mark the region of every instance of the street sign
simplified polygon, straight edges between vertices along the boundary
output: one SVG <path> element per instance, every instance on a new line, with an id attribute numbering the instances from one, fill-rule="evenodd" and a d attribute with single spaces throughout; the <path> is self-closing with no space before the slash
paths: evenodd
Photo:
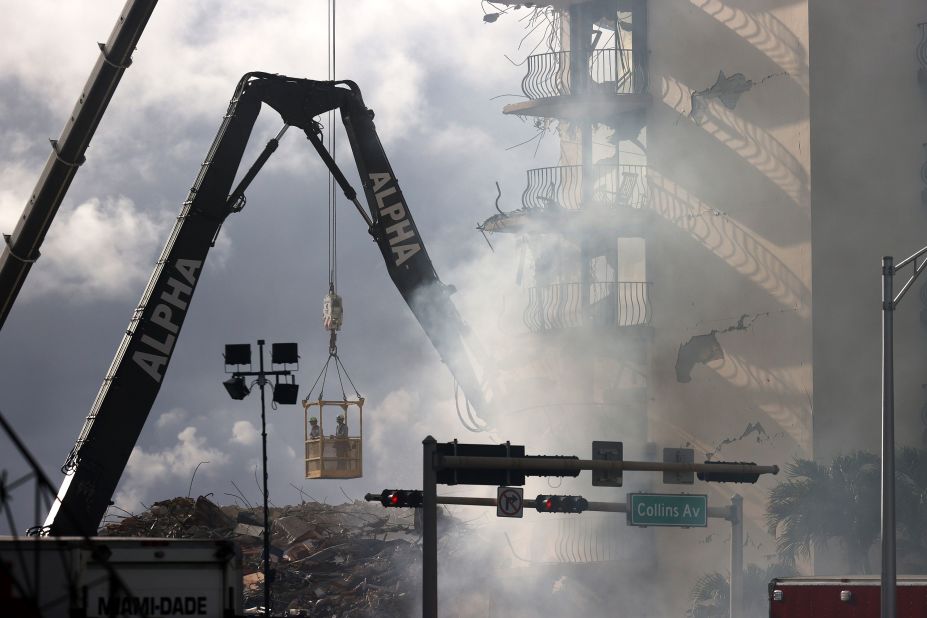
<path id="1" fill-rule="evenodd" d="M 523 488 L 519 487 L 508 487 L 500 486 L 497 490 L 497 517 L 506 517 L 523 518 Z"/>
<path id="2" fill-rule="evenodd" d="M 685 463 L 689 464 L 694 463 L 694 449 L 680 448 L 663 448 L 663 463 Z M 694 474 L 692 471 L 684 472 L 675 472 L 663 471 L 663 484 L 694 484 Z"/>
<path id="3" fill-rule="evenodd" d="M 628 525 L 639 526 L 688 527 L 707 527 L 708 512 L 707 495 L 693 494 L 667 494 L 633 493 L 628 495 Z"/>
<path id="4" fill-rule="evenodd" d="M 619 441 L 592 441 L 592 460 L 598 460 L 623 461 L 623 443 Z M 622 471 L 596 470 L 592 470 L 592 486 L 599 486 L 621 487 L 623 480 Z"/>

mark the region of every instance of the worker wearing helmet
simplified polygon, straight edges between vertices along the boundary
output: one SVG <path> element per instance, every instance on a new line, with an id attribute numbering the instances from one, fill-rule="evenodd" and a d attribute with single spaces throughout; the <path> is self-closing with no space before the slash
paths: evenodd
<path id="1" fill-rule="evenodd" d="M 346 419 L 344 414 L 339 414 L 336 418 L 337 424 L 336 431 L 334 436 L 337 440 L 335 444 L 337 460 L 337 469 L 344 470 L 349 468 L 350 450 L 350 446 L 348 442 L 348 427 L 346 423 Z"/>
<path id="2" fill-rule="evenodd" d="M 312 415 L 309 419 L 310 428 L 309 435 L 310 440 L 321 439 L 321 431 L 316 417 Z"/>
<path id="3" fill-rule="evenodd" d="M 345 418 L 344 414 L 339 414 L 336 418 L 337 424 L 336 433 L 336 437 L 341 438 L 348 438 L 348 429 Z"/>

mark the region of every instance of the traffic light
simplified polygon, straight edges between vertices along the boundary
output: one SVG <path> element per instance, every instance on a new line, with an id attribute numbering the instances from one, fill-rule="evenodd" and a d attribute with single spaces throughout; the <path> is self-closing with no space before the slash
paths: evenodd
<path id="1" fill-rule="evenodd" d="M 463 484 L 472 485 L 513 486 L 525 485 L 525 472 L 518 470 L 507 470 L 501 467 L 497 469 L 489 469 L 443 468 L 436 471 L 437 483 L 448 485 Z M 525 445 L 513 445 L 508 443 L 495 445 L 491 444 L 477 444 L 459 443 L 455 440 L 454 442 L 436 444 L 437 454 L 445 456 L 510 457 L 516 457 L 521 458 L 525 456 Z"/>
<path id="2" fill-rule="evenodd" d="M 535 500 L 535 507 L 538 512 L 559 513 L 580 513 L 588 508 L 588 501 L 584 498 L 580 496 L 538 495 Z"/>
<path id="3" fill-rule="evenodd" d="M 438 484 L 453 485 L 458 484 L 479 485 L 512 486 L 525 485 L 525 476 L 565 476 L 578 477 L 580 469 L 565 470 L 554 465 L 549 469 L 507 469 L 502 463 L 497 469 L 477 469 L 440 467 L 436 472 Z M 439 456 L 514 458 L 525 460 L 543 460 L 566 459 L 579 460 L 576 456 L 525 455 L 525 446 L 506 443 L 497 445 L 459 443 L 455 440 L 454 442 L 436 444 L 436 451 Z"/>
<path id="4" fill-rule="evenodd" d="M 697 476 L 699 480 L 709 482 L 753 483 L 756 483 L 760 475 L 759 473 L 712 472 L 698 472 Z M 713 461 L 705 461 L 705 465 L 719 465 L 723 464 L 730 465 L 756 466 L 757 464 L 753 462 L 735 462 Z"/>
<path id="5" fill-rule="evenodd" d="M 414 508 L 422 507 L 423 502 L 423 495 L 421 490 L 414 490 L 388 489 L 381 492 L 380 502 L 385 507 Z"/>

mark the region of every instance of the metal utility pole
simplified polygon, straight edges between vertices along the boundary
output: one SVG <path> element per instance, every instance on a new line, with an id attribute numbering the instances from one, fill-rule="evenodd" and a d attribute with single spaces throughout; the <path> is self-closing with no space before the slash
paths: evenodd
<path id="1" fill-rule="evenodd" d="M 896 618 L 896 537 L 894 412 L 893 323 L 894 310 L 927 265 L 927 257 L 918 264 L 918 259 L 927 252 L 927 246 L 895 265 L 891 255 L 882 258 L 882 402 L 881 505 L 881 618 Z M 907 264 L 913 264 L 913 273 L 895 296 L 893 290 L 893 276 Z"/>
<path id="2" fill-rule="evenodd" d="M 264 559 L 264 616 L 271 616 L 270 568 L 270 541 L 269 518 L 268 470 L 266 422 L 265 388 L 267 381 L 264 369 L 264 348 L 265 340 L 261 339 L 257 341 L 259 348 L 259 371 L 258 384 L 260 388 L 261 400 L 262 447 L 263 455 L 263 511 L 264 519 L 263 523 Z"/>
<path id="3" fill-rule="evenodd" d="M 12 235 L 4 235 L 4 245 L 0 254 L 0 327 L 1 329 L 32 265 L 39 257 L 39 249 L 79 166 L 84 162 L 84 155 L 114 92 L 125 70 L 131 63 L 131 56 L 158 0 L 128 0 L 106 44 L 99 44 L 100 55 L 58 140 L 51 140 L 51 152 L 38 181 Z"/>
<path id="4" fill-rule="evenodd" d="M 895 305 L 893 298 L 893 279 L 894 271 L 892 256 L 884 256 L 882 264 L 882 434 L 881 459 L 881 618 L 895 618 L 896 586 L 895 523 L 894 420 L 893 350 L 893 316 Z"/>
<path id="5" fill-rule="evenodd" d="M 267 376 L 288 377 L 293 373 L 292 369 L 272 370 L 265 370 L 264 346 L 266 341 L 260 338 L 257 342 L 259 349 L 258 371 L 234 371 L 231 379 L 223 383 L 232 399 L 241 400 L 251 391 L 245 384 L 244 377 L 257 377 L 256 384 L 260 387 L 263 472 L 263 534 L 264 616 L 271 616 L 271 591 L 269 501 L 265 387 L 268 383 Z M 227 366 L 251 365 L 251 350 L 249 344 L 234 344 L 226 346 L 225 362 Z M 299 363 L 295 344 L 275 344 L 273 348 L 271 365 L 277 364 L 286 365 Z M 294 404 L 296 398 L 295 393 L 296 385 L 287 383 L 282 385 L 278 382 L 274 391 L 274 402 L 285 404 Z M 285 393 L 277 392 L 284 386 L 288 387 Z"/>

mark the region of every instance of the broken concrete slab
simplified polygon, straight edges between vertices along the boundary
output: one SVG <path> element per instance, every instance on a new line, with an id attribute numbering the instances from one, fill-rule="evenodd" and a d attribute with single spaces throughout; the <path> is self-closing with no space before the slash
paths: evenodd
<path id="1" fill-rule="evenodd" d="M 714 331 L 707 334 L 693 336 L 684 344 L 680 346 L 677 356 L 677 360 L 675 368 L 677 381 L 681 383 L 687 383 L 691 381 L 691 372 L 696 364 L 704 364 L 716 360 L 722 360 L 724 356 L 723 349 L 718 341 Z"/>
<path id="2" fill-rule="evenodd" d="M 264 531 L 262 526 L 240 523 L 238 523 L 234 529 L 234 533 L 237 535 L 247 536 L 259 538 L 263 536 Z"/>

